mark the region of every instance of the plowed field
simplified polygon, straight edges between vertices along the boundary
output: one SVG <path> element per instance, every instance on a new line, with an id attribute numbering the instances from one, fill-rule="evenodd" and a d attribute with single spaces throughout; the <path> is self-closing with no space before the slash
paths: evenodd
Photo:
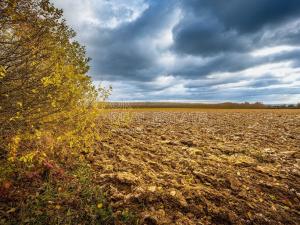
<path id="1" fill-rule="evenodd" d="M 115 213 L 122 212 L 127 209 L 138 217 L 141 224 L 300 224 L 300 110 L 219 110 L 171 109 L 165 110 L 153 109 L 151 110 L 134 110 L 129 123 L 111 131 L 112 135 L 103 143 L 98 155 L 93 156 L 93 168 L 99 172 L 94 179 L 105 190 Z M 122 111 L 115 111 L 110 116 L 122 116 Z"/>

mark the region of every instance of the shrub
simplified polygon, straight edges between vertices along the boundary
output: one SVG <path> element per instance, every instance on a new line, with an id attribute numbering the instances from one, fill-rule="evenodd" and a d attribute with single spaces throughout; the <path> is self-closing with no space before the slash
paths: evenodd
<path id="1" fill-rule="evenodd" d="M 78 151 L 91 151 L 94 141 L 99 139 L 98 132 L 94 132 L 96 128 L 96 119 L 99 112 L 99 107 L 96 103 L 98 98 L 106 99 L 109 91 L 102 89 L 98 90 L 94 87 L 90 78 L 87 74 L 89 68 L 88 64 L 89 60 L 86 56 L 84 47 L 74 40 L 75 32 L 67 26 L 62 16 L 62 10 L 57 9 L 47 0 L 2 0 L 0 4 L 0 128 L 0 158 L 14 162 L 19 160 L 28 163 L 50 156 L 69 154 Z"/>

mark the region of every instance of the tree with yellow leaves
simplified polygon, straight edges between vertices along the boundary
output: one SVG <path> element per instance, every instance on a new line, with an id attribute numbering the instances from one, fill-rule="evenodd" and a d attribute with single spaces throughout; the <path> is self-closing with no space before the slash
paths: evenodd
<path id="1" fill-rule="evenodd" d="M 94 140 L 98 139 L 98 133 L 94 132 L 96 119 L 99 112 L 96 103 L 98 95 L 106 99 L 108 92 L 103 89 L 99 91 L 94 87 L 90 78 L 87 74 L 89 68 L 88 64 L 89 60 L 86 56 L 85 49 L 77 42 L 73 40 L 75 32 L 67 26 L 62 16 L 62 10 L 57 9 L 47 0 L 2 0 L 0 4 L 0 126 L 0 157 L 13 161 L 27 154 L 43 156 L 47 154 L 57 154 L 58 150 L 71 151 L 76 148 L 82 151 L 90 151 Z M 45 149 L 50 150 L 45 153 Z"/>

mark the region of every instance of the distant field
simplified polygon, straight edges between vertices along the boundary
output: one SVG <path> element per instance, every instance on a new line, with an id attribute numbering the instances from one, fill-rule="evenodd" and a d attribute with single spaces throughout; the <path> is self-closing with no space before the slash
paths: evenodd
<path id="1" fill-rule="evenodd" d="M 207 109 L 260 109 L 291 109 L 300 108 L 300 104 L 292 104 L 286 105 L 288 104 L 276 105 L 267 105 L 259 102 L 255 103 L 234 103 L 230 102 L 210 104 L 202 103 L 191 103 L 169 102 L 109 102 L 107 106 L 110 108 L 184 108 Z"/>
<path id="2" fill-rule="evenodd" d="M 125 111 L 132 112 L 137 112 L 150 111 L 155 112 L 160 111 L 189 112 L 266 112 L 283 113 L 287 113 L 298 114 L 300 111 L 300 109 L 275 109 L 271 108 L 259 109 L 233 108 L 230 109 L 226 108 L 183 108 L 185 107 L 179 108 L 166 107 L 142 108 L 133 108 L 127 107 L 129 108 L 118 108 L 110 109 L 107 111 L 112 111 L 127 112 Z"/>

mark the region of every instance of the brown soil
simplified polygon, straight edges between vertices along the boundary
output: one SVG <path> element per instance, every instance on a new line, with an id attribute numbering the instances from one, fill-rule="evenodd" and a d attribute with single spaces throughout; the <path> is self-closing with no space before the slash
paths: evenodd
<path id="1" fill-rule="evenodd" d="M 138 217 L 141 224 L 300 224 L 300 110 L 192 110 L 136 110 L 132 112 L 132 119 L 130 123 L 112 131 L 112 136 L 103 143 L 99 153 L 93 156 L 93 167 L 98 171 L 94 181 L 102 185 L 112 203 L 113 211 L 118 214 L 127 209 Z M 114 112 L 120 116 L 123 112 Z"/>

